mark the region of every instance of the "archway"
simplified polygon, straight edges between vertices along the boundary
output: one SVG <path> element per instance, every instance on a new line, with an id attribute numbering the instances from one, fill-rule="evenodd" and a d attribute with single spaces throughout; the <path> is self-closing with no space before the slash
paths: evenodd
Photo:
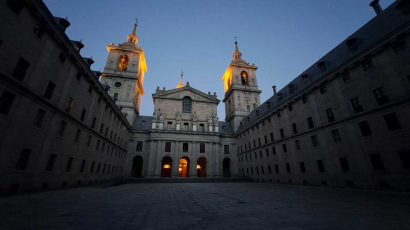
<path id="1" fill-rule="evenodd" d="M 179 177 L 188 177 L 189 175 L 189 158 L 187 157 L 183 157 L 181 159 L 180 157 L 179 163 L 178 173 L 179 171 Z"/>
<path id="2" fill-rule="evenodd" d="M 171 177 L 172 173 L 172 158 L 169 156 L 165 156 L 164 158 L 163 156 L 161 167 L 161 176 L 164 177 Z"/>
<path id="3" fill-rule="evenodd" d="M 207 176 L 206 169 L 206 165 L 207 161 L 205 157 L 200 157 L 197 162 L 196 168 L 197 172 L 197 176 L 200 177 L 205 177 Z"/>
<path id="4" fill-rule="evenodd" d="M 138 155 L 133 158 L 132 171 L 131 173 L 133 177 L 141 177 L 142 173 L 143 159 L 142 157 Z"/>
<path id="5" fill-rule="evenodd" d="M 230 160 L 229 158 L 225 158 L 223 161 L 223 176 L 225 177 L 229 177 L 231 176 L 230 173 L 231 175 L 230 170 Z"/>

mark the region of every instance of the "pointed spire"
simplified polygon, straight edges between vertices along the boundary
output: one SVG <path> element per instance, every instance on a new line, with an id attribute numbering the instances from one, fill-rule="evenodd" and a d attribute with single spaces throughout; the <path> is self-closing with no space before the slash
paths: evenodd
<path id="1" fill-rule="evenodd" d="M 181 73 L 179 82 L 176 87 L 176 88 L 180 88 L 184 87 L 183 74 L 184 74 L 182 70 L 181 69 Z"/>
<path id="2" fill-rule="evenodd" d="M 237 62 L 242 61 L 242 54 L 239 50 L 238 45 L 237 38 L 235 35 L 234 39 L 235 37 L 235 49 L 233 55 L 233 61 Z"/>
<path id="3" fill-rule="evenodd" d="M 136 35 L 136 29 L 138 25 L 138 18 L 136 18 L 132 32 L 132 35 Z"/>
<path id="4" fill-rule="evenodd" d="M 132 33 L 127 36 L 127 40 L 128 42 L 133 44 L 136 45 L 137 45 L 138 41 L 138 38 L 136 34 L 136 30 L 138 25 L 138 19 L 136 19 L 136 20 L 133 27 Z"/>

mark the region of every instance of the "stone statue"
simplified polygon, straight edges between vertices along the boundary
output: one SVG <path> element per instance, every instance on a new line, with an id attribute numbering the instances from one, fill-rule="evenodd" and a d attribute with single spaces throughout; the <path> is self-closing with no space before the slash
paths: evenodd
<path id="1" fill-rule="evenodd" d="M 219 117 L 215 114 L 213 119 L 214 121 L 214 125 L 218 125 L 219 119 Z"/>
<path id="2" fill-rule="evenodd" d="M 159 116 L 159 121 L 162 122 L 164 121 L 164 114 L 161 112 Z"/>
<path id="3" fill-rule="evenodd" d="M 157 122 L 158 120 L 158 114 L 156 108 L 153 113 L 153 122 Z"/>
<path id="4" fill-rule="evenodd" d="M 192 115 L 192 118 L 193 122 L 197 122 L 198 118 L 196 113 L 195 111 Z"/>
<path id="5" fill-rule="evenodd" d="M 181 122 L 181 115 L 178 111 L 176 114 L 176 120 L 177 122 Z"/>
<path id="6" fill-rule="evenodd" d="M 208 124 L 211 125 L 212 125 L 212 120 L 213 120 L 212 116 L 213 115 L 209 116 L 208 120 Z"/>

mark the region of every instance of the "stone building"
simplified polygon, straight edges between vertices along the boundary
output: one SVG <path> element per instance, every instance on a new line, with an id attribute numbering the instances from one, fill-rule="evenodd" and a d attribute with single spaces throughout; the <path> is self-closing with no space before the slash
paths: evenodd
<path id="1" fill-rule="evenodd" d="M 107 45 L 108 57 L 103 73 L 92 72 L 90 68 L 93 61 L 80 55 L 83 44 L 69 39 L 64 31 L 70 24 L 66 19 L 55 18 L 41 1 L 8 0 L 0 2 L 0 18 L 4 26 L 0 33 L 0 193 L 52 189 L 104 182 L 130 176 L 137 177 L 208 177 L 241 176 L 267 182 L 410 190 L 410 120 L 410 65 L 409 40 L 410 10 L 409 1 L 398 0 L 385 10 L 381 9 L 377 0 L 371 2 L 378 15 L 366 24 L 279 91 L 273 86 L 273 96 L 264 102 L 260 101 L 255 65 L 244 60 L 236 42 L 231 62 L 222 77 L 224 87 L 225 121 L 218 121 L 217 108 L 220 102 L 215 93 L 203 93 L 181 80 L 174 89 L 159 88 L 152 94 L 154 109 L 152 117 L 139 115 L 145 73 L 147 69 L 143 49 L 139 46 L 136 24 L 124 43 Z"/>
<path id="2" fill-rule="evenodd" d="M 2 27 L 0 31 L 0 193 L 62 188 L 96 183 L 120 178 L 125 174 L 124 166 L 131 127 L 121 112 L 107 93 L 90 67 L 93 61 L 80 55 L 80 49 L 84 46 L 81 42 L 69 40 L 64 30 L 71 24 L 65 19 L 55 18 L 41 1 L 6 0 L 0 2 L 0 16 Z"/>
<path id="3" fill-rule="evenodd" d="M 248 176 L 257 181 L 269 181 L 283 183 L 308 184 L 336 186 L 354 186 L 366 188 L 391 188 L 403 190 L 410 190 L 410 123 L 410 57 L 409 46 L 410 6 L 409 1 L 397 1 L 383 11 L 376 0 L 371 3 L 378 15 L 336 47 L 278 92 L 274 88 L 274 95 L 249 114 L 234 134 L 240 175 Z"/>

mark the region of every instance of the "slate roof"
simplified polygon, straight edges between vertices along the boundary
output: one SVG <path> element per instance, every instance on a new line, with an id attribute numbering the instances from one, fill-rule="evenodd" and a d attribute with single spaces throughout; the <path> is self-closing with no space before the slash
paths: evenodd
<path id="1" fill-rule="evenodd" d="M 329 52 L 287 85 L 249 114 L 249 118 L 244 118 L 242 125 L 238 131 L 244 130 L 263 117 L 289 102 L 293 99 L 301 95 L 304 91 L 321 82 L 334 73 L 341 70 L 362 55 L 368 52 L 379 44 L 386 40 L 410 25 L 409 2 L 405 0 L 393 2 L 381 15 L 376 16 Z"/>

